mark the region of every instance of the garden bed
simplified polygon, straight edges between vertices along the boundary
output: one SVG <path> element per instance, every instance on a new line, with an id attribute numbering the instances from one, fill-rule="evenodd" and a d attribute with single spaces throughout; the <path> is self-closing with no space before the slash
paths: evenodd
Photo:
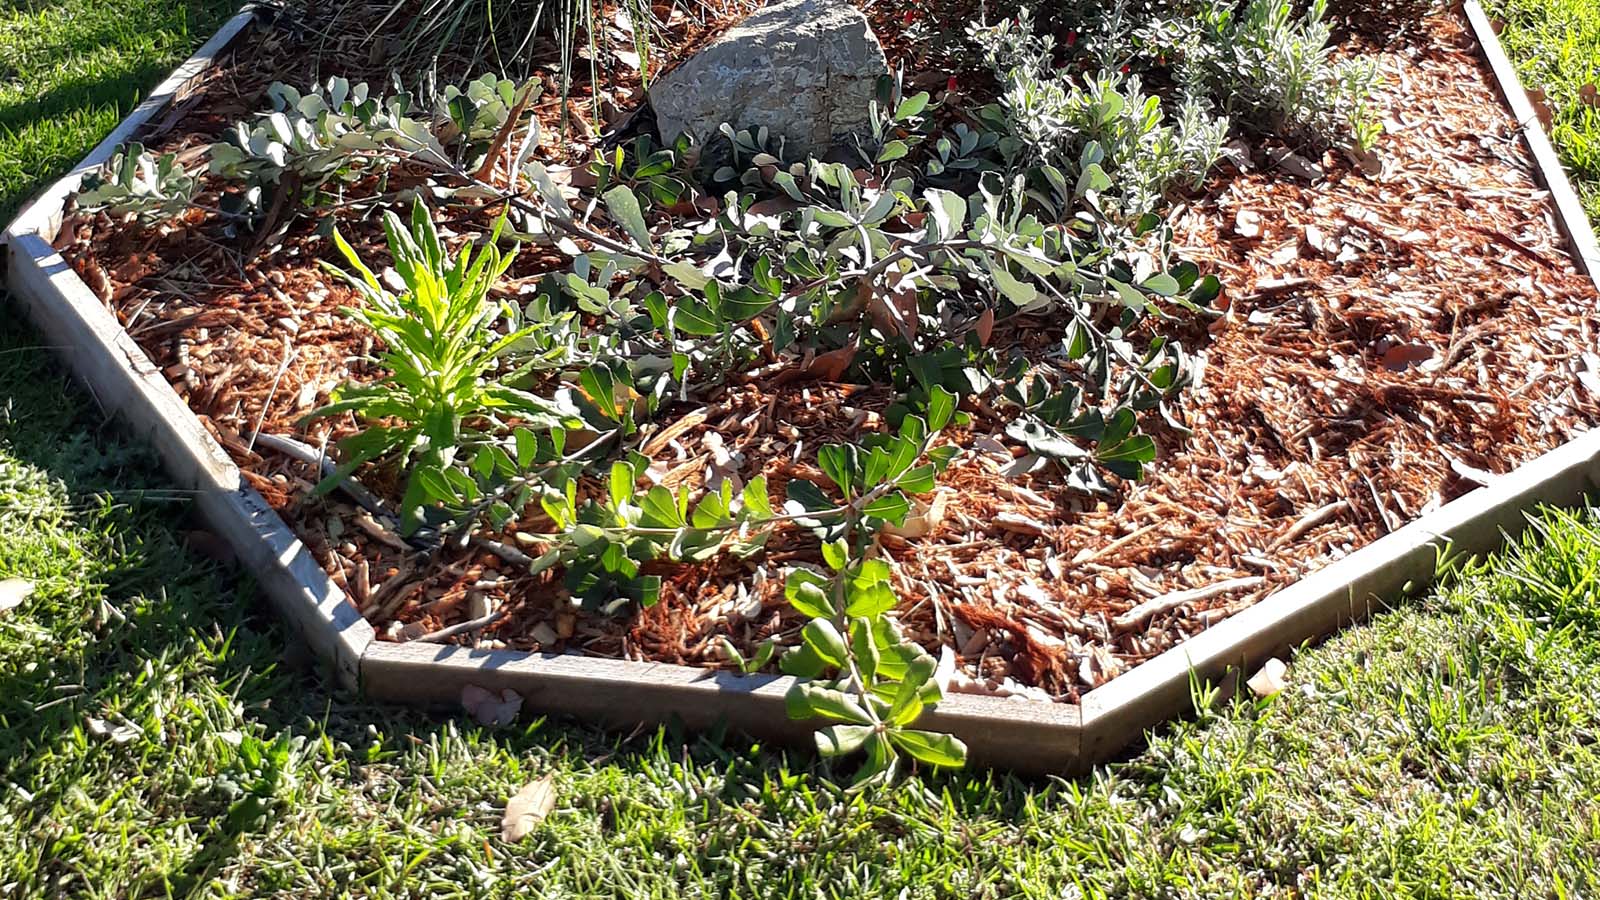
<path id="1" fill-rule="evenodd" d="M 956 449 L 935 490 L 915 496 L 912 516 L 875 542 L 894 563 L 897 622 L 911 640 L 954 665 L 945 690 L 1068 702 L 1522 463 L 1565 443 L 1600 418 L 1594 287 L 1573 268 L 1531 164 L 1459 19 L 1440 14 L 1398 40 L 1352 34 L 1346 49 L 1376 53 L 1385 79 L 1373 98 L 1386 129 L 1373 154 L 1299 154 L 1281 141 L 1236 142 L 1229 158 L 1169 213 L 1176 245 L 1224 287 L 1210 318 L 1168 327 L 1203 359 L 1203 373 L 1171 415 L 1148 426 L 1159 452 L 1141 481 L 1109 479 L 1105 496 L 1087 494 L 1005 432 L 1009 417 L 977 397 L 940 439 Z M 617 616 L 573 607 L 555 569 L 528 577 L 517 568 L 543 549 L 548 518 L 528 509 L 466 548 L 425 551 L 345 494 L 313 495 L 320 473 L 277 437 L 322 447 L 358 430 L 348 418 L 302 422 L 339 384 L 377 379 L 372 333 L 339 311 L 359 300 L 317 261 L 339 259 L 316 221 L 268 221 L 265 238 L 229 243 L 210 211 L 210 184 L 175 222 L 151 230 L 101 215 L 67 212 L 54 243 L 334 580 L 388 640 L 442 639 L 490 649 L 540 650 L 715 668 L 731 667 L 724 639 L 747 658 L 769 637 L 793 645 L 806 619 L 785 603 L 784 571 L 824 560 L 815 539 L 796 523 L 778 523 L 760 555 L 648 565 L 662 579 L 658 602 Z M 899 392 L 816 364 L 810 355 L 761 364 L 696 398 L 664 403 L 631 444 L 647 458 L 641 482 L 701 489 L 763 477 L 776 507 L 793 479 L 823 481 L 817 448 L 884 430 Z M 144 136 L 154 149 L 194 154 L 256 108 L 271 81 L 305 79 L 271 61 L 296 59 L 295 37 L 270 29 L 219 69 Z M 989 321 L 983 341 L 1035 361 L 1066 333 L 1057 320 L 1016 312 Z M 570 264 L 564 254 L 536 249 L 522 252 L 496 290 L 511 296 Z M 435 214 L 455 244 L 489 231 L 493 212 L 462 202 Z M 332 217 L 366 259 L 383 253 L 376 217 L 353 210 Z M 972 71 L 927 76 L 952 109 L 992 90 Z M 537 151 L 553 167 L 583 163 L 595 138 L 572 135 Z M 396 507 L 401 487 L 391 469 L 357 472 L 385 510 Z M 549 133 L 559 133 L 562 106 L 536 108 Z M 891 50 L 910 59 L 915 44 L 885 36 Z M 606 85 L 620 110 L 633 89 Z"/>

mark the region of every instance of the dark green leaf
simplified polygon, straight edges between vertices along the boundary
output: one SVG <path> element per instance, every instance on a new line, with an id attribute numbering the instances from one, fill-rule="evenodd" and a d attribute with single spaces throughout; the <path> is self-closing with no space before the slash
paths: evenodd
<path id="1" fill-rule="evenodd" d="M 897 480 L 897 484 L 903 491 L 913 494 L 922 494 L 932 491 L 935 486 L 936 467 L 930 463 L 909 470 Z"/>
<path id="2" fill-rule="evenodd" d="M 779 670 L 785 674 L 804 679 L 816 678 L 827 669 L 826 661 L 817 656 L 812 649 L 804 645 L 799 645 L 788 650 L 779 660 Z M 786 694 L 786 704 L 789 717 L 793 719 L 808 719 L 816 716 L 804 694 L 795 689 L 801 686 L 798 684 Z"/>
<path id="3" fill-rule="evenodd" d="M 877 498 L 865 506 L 863 510 L 864 514 L 885 520 L 897 526 L 903 525 L 904 521 L 910 510 L 910 503 L 904 494 L 898 491 L 894 491 Z"/>
<path id="4" fill-rule="evenodd" d="M 844 638 L 830 620 L 825 618 L 814 618 L 802 628 L 801 641 L 830 666 L 839 667 L 844 663 L 848 654 Z"/>
<path id="5" fill-rule="evenodd" d="M 929 429 L 936 432 L 941 430 L 948 424 L 955 409 L 957 399 L 955 395 L 941 386 L 935 385 L 930 388 L 930 395 L 927 422 Z"/>
<path id="6" fill-rule="evenodd" d="M 799 503 L 804 510 L 814 512 L 833 509 L 835 505 L 814 482 L 803 479 L 792 479 L 787 483 L 786 490 L 787 497 L 791 500 Z"/>
<path id="7" fill-rule="evenodd" d="M 644 219 L 638 199 L 627 186 L 619 184 L 606 191 L 602 198 L 610 215 L 625 231 L 638 247 L 653 251 L 653 243 L 649 229 Z"/>
<path id="8" fill-rule="evenodd" d="M 896 725 L 910 725 L 920 716 L 924 705 L 923 687 L 930 682 L 937 666 L 936 662 L 931 656 L 922 655 L 908 666 L 897 691 L 888 716 L 890 723 Z"/>
<path id="9" fill-rule="evenodd" d="M 793 690 L 798 690 L 803 698 L 805 708 L 810 710 L 813 716 L 861 724 L 872 724 L 872 719 L 858 699 L 841 691 L 809 682 L 803 682 L 796 685 Z"/>
<path id="10" fill-rule="evenodd" d="M 676 303 L 673 316 L 673 324 L 678 330 L 690 335 L 699 336 L 715 336 L 722 333 L 722 324 L 720 318 L 704 303 L 692 297 L 684 297 Z"/>
<path id="11" fill-rule="evenodd" d="M 847 500 L 851 497 L 857 481 L 856 447 L 850 445 L 829 444 L 820 448 L 818 452 L 818 465 L 822 470 L 844 494 Z"/>

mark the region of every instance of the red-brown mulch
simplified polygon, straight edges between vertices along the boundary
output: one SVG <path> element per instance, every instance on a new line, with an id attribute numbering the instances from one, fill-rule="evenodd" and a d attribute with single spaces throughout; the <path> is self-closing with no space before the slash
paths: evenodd
<path id="1" fill-rule="evenodd" d="M 1600 421 L 1596 296 L 1571 265 L 1515 130 L 1458 20 L 1439 15 L 1412 37 L 1381 49 L 1386 82 L 1377 99 L 1388 127 L 1368 171 L 1337 153 L 1316 161 L 1327 173 L 1313 182 L 1285 173 L 1258 144 L 1241 172 L 1228 167 L 1172 221 L 1187 255 L 1223 278 L 1229 312 L 1192 346 L 1205 354 L 1204 378 L 1180 405 L 1190 435 L 1161 431 L 1160 456 L 1143 483 L 1125 486 L 1114 502 L 1089 501 L 994 437 L 1000 424 L 978 409 L 972 428 L 950 434 L 963 451 L 904 535 L 885 537 L 882 550 L 896 558 L 901 623 L 926 646 L 954 650 L 965 675 L 955 689 L 1076 700 L 1080 694 Z M 480 615 L 490 603 L 509 613 L 481 636 L 485 646 L 551 649 L 706 666 L 723 665 L 722 636 L 748 651 L 767 636 L 792 637 L 799 622 L 781 600 L 785 565 L 816 560 L 812 541 L 781 529 L 760 558 L 656 567 L 665 582 L 658 606 L 616 619 L 571 610 L 553 573 L 528 578 L 491 553 L 465 551 L 425 561 L 341 498 L 310 499 L 310 467 L 254 447 L 244 434 L 305 434 L 296 422 L 345 378 L 372 378 L 370 337 L 336 312 L 350 294 L 313 262 L 330 251 L 307 227 L 290 228 L 267 257 L 244 261 L 195 211 L 178 228 L 146 233 L 99 218 L 70 217 L 58 245 L 217 436 L 256 486 L 385 636 L 402 640 Z M 815 448 L 875 428 L 891 394 L 884 388 L 737 378 L 702 405 L 670 408 L 645 448 L 661 481 L 694 485 L 766 474 L 776 500 L 790 477 L 815 475 Z M 290 52 L 248 53 L 224 67 L 156 142 L 172 149 L 197 148 L 254 107 Z M 565 262 L 528 252 L 512 274 L 524 280 Z M 1014 321 L 996 329 L 995 342 L 1049 329 L 1049 323 Z M 372 245 L 373 224 L 344 217 L 339 226 Z M 538 532 L 533 514 L 509 531 Z M 552 146 L 549 160 L 583 158 Z M 468 214 L 453 226 L 471 233 Z"/>

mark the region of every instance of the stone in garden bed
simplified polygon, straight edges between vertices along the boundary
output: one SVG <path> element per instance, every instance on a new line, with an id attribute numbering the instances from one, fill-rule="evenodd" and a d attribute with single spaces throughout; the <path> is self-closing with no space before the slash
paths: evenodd
<path id="1" fill-rule="evenodd" d="M 841 137 L 862 132 L 868 125 L 867 111 L 879 78 L 887 73 L 886 57 L 864 14 L 847 0 L 784 0 L 767 6 L 728 30 L 721 38 L 662 77 L 649 92 L 662 138 L 669 143 L 685 131 L 703 142 L 716 135 L 723 122 L 738 130 L 761 126 L 785 140 L 787 155 L 821 154 Z"/>

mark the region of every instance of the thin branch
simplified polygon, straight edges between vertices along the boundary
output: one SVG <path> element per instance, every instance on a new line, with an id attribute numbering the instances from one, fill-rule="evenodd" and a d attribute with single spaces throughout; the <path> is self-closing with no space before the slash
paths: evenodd
<path id="1" fill-rule="evenodd" d="M 416 642 L 440 643 L 450 638 L 465 633 L 480 630 L 494 624 L 506 616 L 504 608 L 493 611 L 487 615 L 440 629 L 418 637 L 407 643 Z"/>
<path id="2" fill-rule="evenodd" d="M 324 478 L 334 474 L 338 466 L 324 453 L 305 443 L 286 436 L 258 432 L 252 438 L 253 443 L 287 456 L 317 468 Z M 394 518 L 379 499 L 351 476 L 339 481 L 337 488 L 369 512 L 377 516 Z"/>

